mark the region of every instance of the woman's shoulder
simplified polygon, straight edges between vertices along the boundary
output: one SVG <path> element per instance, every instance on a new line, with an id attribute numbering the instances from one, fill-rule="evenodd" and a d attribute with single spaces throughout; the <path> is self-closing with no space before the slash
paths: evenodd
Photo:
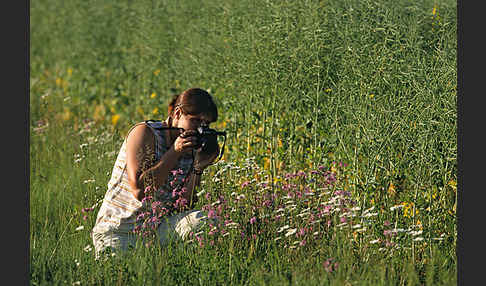
<path id="1" fill-rule="evenodd" d="M 140 141 L 140 140 L 145 142 L 149 141 L 153 141 L 153 132 L 150 127 L 145 124 L 145 122 L 140 122 L 133 125 L 128 132 L 126 136 L 126 141 Z"/>

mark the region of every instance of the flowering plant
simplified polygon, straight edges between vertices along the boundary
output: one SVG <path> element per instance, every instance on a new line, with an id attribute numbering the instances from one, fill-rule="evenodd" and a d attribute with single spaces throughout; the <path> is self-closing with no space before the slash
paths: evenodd
<path id="1" fill-rule="evenodd" d="M 156 190 L 151 184 L 147 186 L 144 191 L 145 196 L 142 200 L 142 207 L 138 210 L 136 218 L 136 225 L 133 230 L 134 233 L 142 236 L 148 245 L 152 244 L 157 238 L 157 229 L 160 223 L 164 222 L 164 219 L 176 213 L 188 209 L 188 203 L 184 195 L 187 191 L 184 185 L 186 178 L 181 178 L 183 171 L 180 169 L 176 170 L 172 170 L 168 179 L 168 183 Z M 173 188 L 170 192 L 166 190 Z"/>

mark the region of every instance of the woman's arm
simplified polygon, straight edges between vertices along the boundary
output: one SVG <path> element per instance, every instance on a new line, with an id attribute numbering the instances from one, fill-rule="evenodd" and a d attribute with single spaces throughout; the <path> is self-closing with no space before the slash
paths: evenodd
<path id="1" fill-rule="evenodd" d="M 153 166 L 151 166 L 154 153 L 154 135 L 147 125 L 139 125 L 130 133 L 127 139 L 127 171 L 131 192 L 140 202 L 144 197 L 144 189 L 147 185 L 151 185 L 157 189 L 164 185 L 168 177 L 170 170 L 176 167 L 178 161 L 183 154 L 191 151 L 196 142 L 197 138 L 193 136 L 188 132 L 183 136 L 179 136 L 166 152 L 162 155 L 159 161 Z"/>
<path id="2" fill-rule="evenodd" d="M 154 147 L 154 135 L 150 129 L 150 128 L 143 124 L 135 127 L 127 138 L 126 154 L 127 158 L 127 174 L 130 187 L 130 191 L 137 200 L 141 201 L 144 197 L 144 188 L 151 182 L 157 189 L 164 184 L 167 179 L 170 170 L 175 167 L 179 158 L 180 154 L 174 151 L 174 145 L 166 152 L 155 166 L 151 166 L 155 152 Z"/>
<path id="3" fill-rule="evenodd" d="M 201 178 L 203 170 L 209 166 L 216 159 L 219 154 L 220 150 L 219 151 L 219 146 L 216 145 L 215 150 L 212 154 L 208 154 L 200 150 L 196 151 L 196 156 L 193 168 L 184 186 L 188 190 L 183 196 L 187 201 L 189 206 L 192 207 L 197 202 L 197 198 L 194 192 L 195 188 L 200 186 Z"/>

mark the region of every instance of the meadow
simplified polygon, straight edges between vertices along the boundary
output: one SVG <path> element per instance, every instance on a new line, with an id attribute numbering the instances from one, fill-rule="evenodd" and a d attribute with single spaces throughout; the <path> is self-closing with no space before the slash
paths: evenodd
<path id="1" fill-rule="evenodd" d="M 404 1 L 337 0 L 271 1 L 244 0 L 172 1 L 61 1 L 43 0 L 30 2 L 30 174 L 29 269 L 31 285 L 456 285 L 457 120 L 456 103 L 456 2 L 448 0 Z M 165 119 L 170 96 L 191 87 L 203 87 L 213 95 L 219 108 L 219 120 L 211 127 L 228 133 L 223 159 L 205 172 L 196 207 L 221 218 L 219 225 L 209 225 L 186 242 L 173 241 L 169 247 L 139 246 L 127 255 L 115 255 L 95 262 L 90 234 L 118 151 L 127 132 L 133 124 L 148 119 Z"/>

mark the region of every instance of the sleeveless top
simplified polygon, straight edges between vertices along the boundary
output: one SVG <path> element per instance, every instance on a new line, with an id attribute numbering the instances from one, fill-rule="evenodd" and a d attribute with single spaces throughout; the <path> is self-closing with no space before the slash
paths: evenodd
<path id="1" fill-rule="evenodd" d="M 126 151 L 127 135 L 124 140 L 119 152 L 113 168 L 111 178 L 108 183 L 108 188 L 97 216 L 93 232 L 98 233 L 116 232 L 117 233 L 128 233 L 132 231 L 136 225 L 136 220 L 137 212 L 141 209 L 143 205 L 130 191 L 128 180 L 126 158 Z M 165 130 L 159 129 L 166 126 L 164 122 L 148 120 L 150 121 L 137 123 L 129 130 L 128 134 L 137 126 L 141 124 L 146 124 L 154 134 L 155 138 L 155 162 L 158 162 L 163 154 L 171 147 L 166 145 Z M 166 193 L 170 193 L 171 188 L 169 182 L 175 179 L 180 183 L 190 171 L 193 161 L 192 156 L 183 155 L 176 166 L 172 171 L 181 169 L 183 173 L 170 171 L 166 182 L 162 187 Z M 170 200 L 171 196 L 168 195 L 159 199 L 166 200 Z"/>

